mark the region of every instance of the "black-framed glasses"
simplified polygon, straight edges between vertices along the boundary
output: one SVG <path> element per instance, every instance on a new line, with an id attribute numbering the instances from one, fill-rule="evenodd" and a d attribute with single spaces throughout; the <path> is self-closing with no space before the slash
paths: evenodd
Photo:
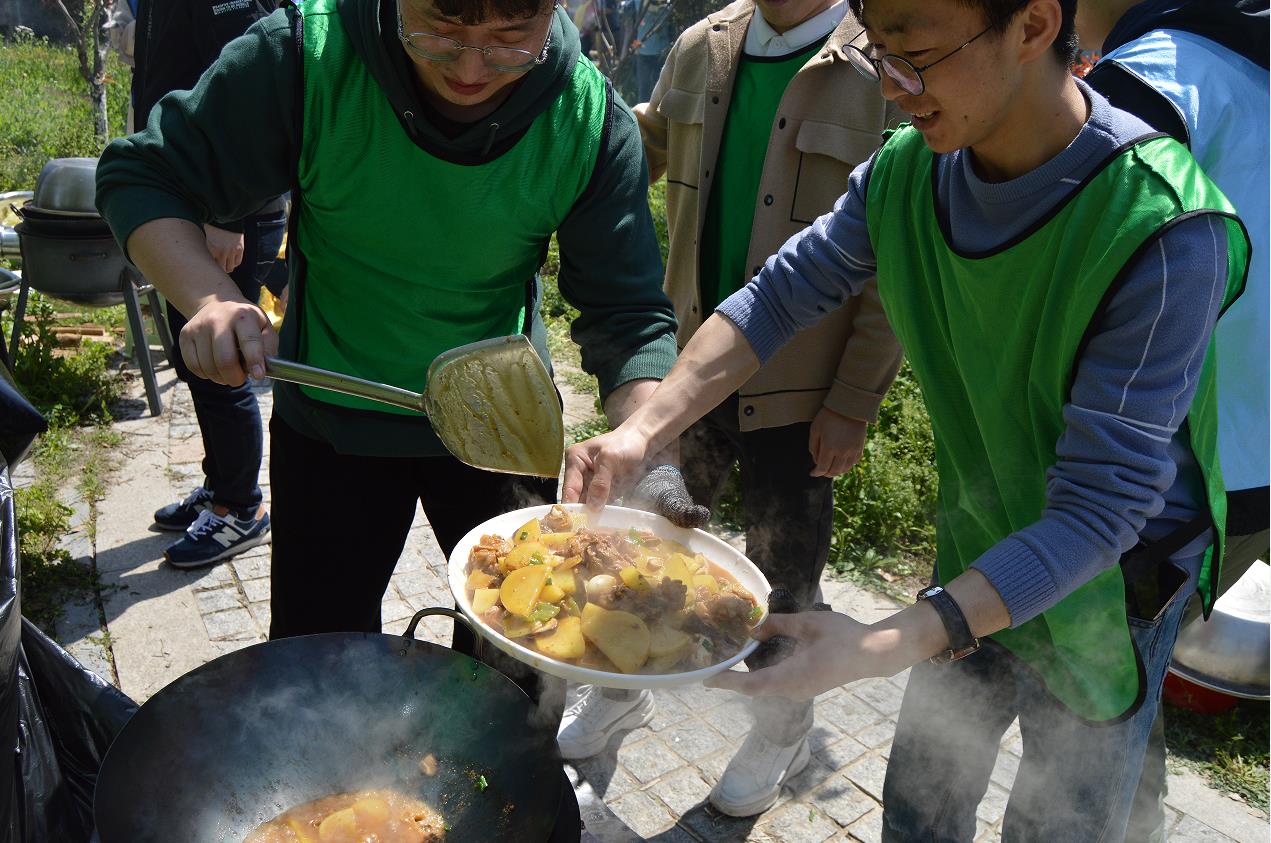
<path id="1" fill-rule="evenodd" d="M 527 50 L 509 47 L 468 45 L 447 36 L 425 32 L 406 33 L 399 9 L 398 18 L 398 37 L 408 51 L 429 61 L 450 62 L 457 60 L 464 50 L 472 50 L 482 54 L 485 65 L 497 71 L 511 73 L 526 72 L 545 62 L 550 44 L 551 27 L 549 22 L 548 32 L 541 49 L 537 54 Z"/>
<path id="2" fill-rule="evenodd" d="M 888 54 L 878 57 L 872 56 L 858 47 L 849 45 L 846 54 L 850 63 L 865 78 L 879 83 L 883 72 L 905 92 L 914 96 L 921 95 L 925 90 L 925 82 L 921 74 L 956 54 L 994 28 L 994 23 L 990 25 L 958 47 L 941 57 L 921 67 L 916 66 L 907 60 L 895 54 Z"/>

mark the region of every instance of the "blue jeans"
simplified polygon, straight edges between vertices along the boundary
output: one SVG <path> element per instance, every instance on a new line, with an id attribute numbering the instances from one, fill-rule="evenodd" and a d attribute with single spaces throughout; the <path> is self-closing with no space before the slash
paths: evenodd
<path id="1" fill-rule="evenodd" d="M 648 102 L 662 70 L 666 57 L 666 52 L 648 55 L 640 53 L 635 54 L 635 64 L 637 83 L 637 96 L 636 103 Z"/>
<path id="2" fill-rule="evenodd" d="M 178 351 L 172 361 L 177 374 L 189 387 L 204 446 L 203 471 L 205 476 L 204 487 L 211 491 L 213 502 L 236 511 L 255 511 L 263 500 L 258 480 L 263 453 L 263 428 L 257 400 L 248 383 L 233 388 L 193 375 Z M 244 221 L 244 259 L 230 275 L 245 297 L 254 302 L 258 300 L 262 284 L 277 256 L 285 228 L 285 215 L 252 216 Z M 170 328 L 175 339 L 188 321 L 170 302 L 167 309 Z"/>
<path id="3" fill-rule="evenodd" d="M 884 785 L 884 841 L 972 841 L 976 830 L 976 808 L 986 792 L 1004 732 L 1018 716 L 1024 747 L 1005 815 L 1001 839 L 1006 842 L 1089 843 L 1124 840 L 1131 806 L 1143 766 L 1148 737 L 1160 703 L 1162 685 L 1188 597 L 1194 587 L 1189 580 L 1153 621 L 1130 617 L 1130 632 L 1148 673 L 1146 698 L 1136 713 L 1121 723 L 1094 726 L 1074 716 L 1048 693 L 1038 675 L 998 644 L 987 640 L 979 652 L 963 660 L 940 666 L 923 663 L 914 667 L 906 689 Z"/>

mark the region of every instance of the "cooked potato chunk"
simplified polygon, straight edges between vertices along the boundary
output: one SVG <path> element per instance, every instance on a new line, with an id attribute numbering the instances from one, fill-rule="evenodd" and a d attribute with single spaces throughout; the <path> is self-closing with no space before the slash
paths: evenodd
<path id="1" fill-rule="evenodd" d="M 555 559 L 548 548 L 540 543 L 536 541 L 517 544 L 504 559 L 502 564 L 505 572 L 511 571 L 532 565 L 548 567 L 549 560 Z"/>
<path id="2" fill-rule="evenodd" d="M 472 600 L 472 609 L 474 614 L 479 615 L 483 614 L 499 603 L 500 589 L 490 588 L 480 588 L 475 591 Z"/>
<path id="3" fill-rule="evenodd" d="M 323 820 L 319 826 L 319 841 L 341 841 L 352 838 L 358 831 L 357 817 L 353 808 L 347 808 L 331 814 Z"/>
<path id="4" fill-rule="evenodd" d="M 538 519 L 532 519 L 514 532 L 513 537 L 513 542 L 516 546 L 528 542 L 538 542 L 541 533 Z"/>
<path id="5" fill-rule="evenodd" d="M 649 643 L 649 657 L 655 657 L 673 655 L 682 656 L 687 649 L 691 642 L 690 636 L 665 624 L 659 623 L 651 629 Z"/>
<path id="6" fill-rule="evenodd" d="M 539 602 L 542 589 L 551 570 L 546 565 L 531 565 L 511 571 L 504 580 L 500 589 L 500 597 L 502 604 L 507 611 L 519 617 L 527 617 Z"/>
<path id="7" fill-rule="evenodd" d="M 624 673 L 636 673 L 648 659 L 650 634 L 647 626 L 641 618 L 628 612 L 605 609 L 593 603 L 588 603 L 583 610 L 581 624 L 583 635 L 598 648 Z"/>
<path id="8" fill-rule="evenodd" d="M 558 626 L 553 632 L 534 638 L 535 647 L 544 654 L 556 659 L 576 659 L 583 655 L 586 645 L 581 629 L 581 619 L 573 616 L 559 618 Z"/>
<path id="9" fill-rule="evenodd" d="M 481 570 L 474 570 L 469 575 L 466 584 L 466 588 L 474 590 L 488 588 L 490 584 L 494 579 L 494 575 L 485 572 Z"/>

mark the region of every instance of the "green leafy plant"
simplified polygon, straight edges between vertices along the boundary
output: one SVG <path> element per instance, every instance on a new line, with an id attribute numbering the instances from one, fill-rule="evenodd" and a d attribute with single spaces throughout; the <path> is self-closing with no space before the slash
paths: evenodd
<path id="1" fill-rule="evenodd" d="M 14 369 L 14 376 L 27 398 L 57 426 L 65 427 L 110 421 L 109 405 L 120 397 L 119 375 L 110 367 L 111 348 L 107 344 L 85 341 L 71 354 L 62 353 L 55 334 L 56 312 L 51 300 L 33 291 L 28 302 L 27 312 L 31 319 L 25 326 Z"/>
<path id="2" fill-rule="evenodd" d="M 59 541 L 69 530 L 72 510 L 60 502 L 50 487 L 43 483 L 15 490 L 15 504 L 21 566 L 20 576 L 22 614 L 50 634 L 54 629 L 63 605 L 70 599 L 91 594 L 97 578 L 92 568 L 74 560 L 66 550 L 59 546 Z"/>
<path id="3" fill-rule="evenodd" d="M 935 450 L 930 421 L 918 386 L 906 363 L 880 407 L 878 423 L 872 427 L 860 463 L 849 473 L 835 480 L 835 511 L 830 562 L 839 573 L 876 574 L 907 577 L 928 573 L 934 556 L 935 530 L 934 524 L 937 484 Z"/>

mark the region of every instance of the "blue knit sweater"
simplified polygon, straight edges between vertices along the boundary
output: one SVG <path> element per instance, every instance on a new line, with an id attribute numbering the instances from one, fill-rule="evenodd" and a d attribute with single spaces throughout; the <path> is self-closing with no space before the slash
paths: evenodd
<path id="1" fill-rule="evenodd" d="M 1185 436 L 1177 431 L 1190 405 L 1208 342 L 1219 312 L 1226 281 L 1226 229 L 1205 216 L 1176 225 L 1139 258 L 1099 319 L 1079 364 L 1069 402 L 1064 408 L 1065 430 L 1057 444 L 1058 461 L 1048 474 L 1047 505 L 1039 521 L 1004 538 L 974 563 L 1000 593 L 1015 627 L 1040 614 L 1118 560 L 1142 538 L 1157 540 L 1197 514 L 1204 505 L 1202 479 Z M 847 192 L 831 211 L 784 245 L 749 285 L 722 303 L 717 310 L 739 326 L 762 362 L 789 338 L 844 302 L 874 276 L 876 265 L 867 228 L 865 199 L 872 159 L 855 169 Z M 1092 107 L 1088 121 L 1067 149 L 1029 173 L 1006 182 L 988 183 L 977 177 L 966 149 L 937 157 L 938 201 L 947 207 L 953 238 L 961 251 L 989 250 L 1022 232 L 1068 194 L 1115 149 L 1152 131 L 1140 119 L 1111 107 L 1100 95 L 1078 82 Z M 1202 552 L 1211 539 L 1207 534 L 1176 554 L 1173 560 L 1196 578 Z"/>

